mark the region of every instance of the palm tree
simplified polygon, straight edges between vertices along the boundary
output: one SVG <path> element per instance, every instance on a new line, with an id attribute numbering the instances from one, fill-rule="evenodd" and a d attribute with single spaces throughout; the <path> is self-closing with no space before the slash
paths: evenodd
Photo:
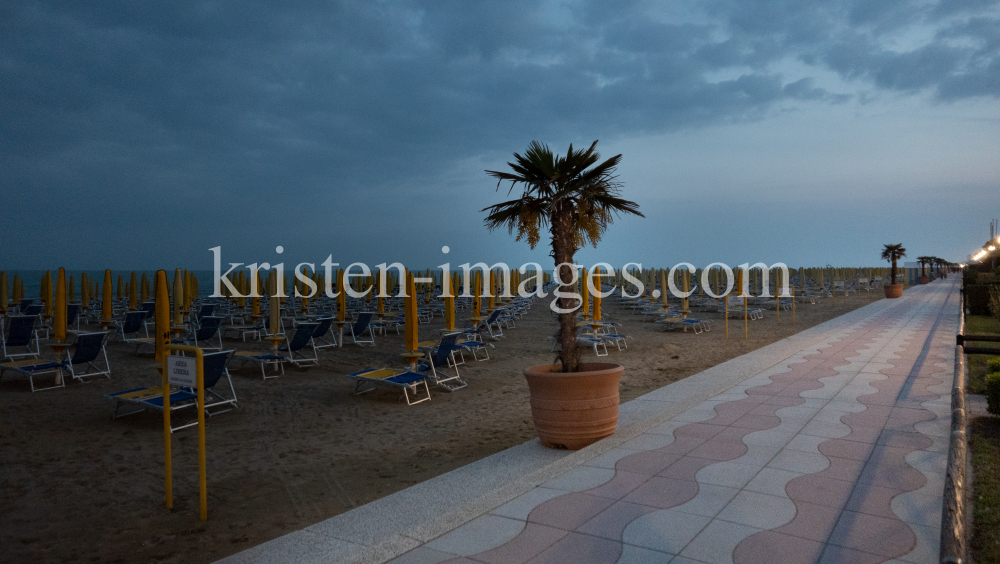
<path id="1" fill-rule="evenodd" d="M 906 249 L 900 244 L 885 244 L 881 256 L 882 259 L 891 262 L 891 284 L 895 285 L 897 276 L 897 260 L 906 256 Z"/>
<path id="2" fill-rule="evenodd" d="M 938 257 L 934 257 L 934 266 L 936 266 L 938 274 L 946 278 L 948 277 L 947 271 L 942 274 L 941 267 L 948 266 L 948 261 Z"/>
<path id="3" fill-rule="evenodd" d="M 547 226 L 551 234 L 551 247 L 561 292 L 572 292 L 567 282 L 574 278 L 572 268 L 575 252 L 588 242 L 595 247 L 610 224 L 622 213 L 644 216 L 638 210 L 638 204 L 619 197 L 621 184 L 616 181 L 615 168 L 622 158 L 620 154 L 594 166 L 602 157 L 595 151 L 596 139 L 588 150 L 574 150 L 571 144 L 565 156 L 556 155 L 544 144 L 532 140 L 524 156 L 514 153 L 515 162 L 507 163 L 514 173 L 486 170 L 488 175 L 498 180 L 497 190 L 503 181 L 511 181 L 509 195 L 517 184 L 521 184 L 523 191 L 520 197 L 480 210 L 489 214 L 484 220 L 489 231 L 505 226 L 511 234 L 517 227 L 517 240 L 525 239 L 533 249 L 540 240 L 539 229 Z M 561 346 L 560 358 L 563 372 L 578 372 L 580 353 L 576 340 L 575 311 L 578 305 L 569 298 L 558 298 L 560 329 L 557 338 Z"/>
<path id="4" fill-rule="evenodd" d="M 926 265 L 932 264 L 934 257 L 930 256 L 921 256 L 916 258 L 921 267 L 921 277 L 926 277 L 927 275 L 925 269 Z"/>

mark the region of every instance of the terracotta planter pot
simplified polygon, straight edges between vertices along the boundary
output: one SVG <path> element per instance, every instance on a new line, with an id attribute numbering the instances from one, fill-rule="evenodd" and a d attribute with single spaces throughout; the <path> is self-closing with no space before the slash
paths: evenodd
<path id="1" fill-rule="evenodd" d="M 902 282 L 897 284 L 888 284 L 884 285 L 885 297 L 891 299 L 900 298 L 903 294 L 903 286 Z"/>
<path id="2" fill-rule="evenodd" d="M 530 390 L 530 400 L 534 425 L 543 445 L 547 447 L 578 450 L 614 433 L 617 425 L 619 404 L 619 382 L 624 366 L 611 363 L 581 363 L 581 371 L 574 373 L 562 373 L 560 364 L 529 367 L 523 371 Z"/>
<path id="3" fill-rule="evenodd" d="M 927 284 L 930 282 L 930 278 L 926 276 L 922 276 L 918 278 L 919 285 L 920 284 Z"/>

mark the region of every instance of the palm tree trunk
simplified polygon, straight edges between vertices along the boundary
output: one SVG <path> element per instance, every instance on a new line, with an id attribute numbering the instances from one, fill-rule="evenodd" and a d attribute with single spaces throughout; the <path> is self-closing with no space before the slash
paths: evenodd
<path id="1" fill-rule="evenodd" d="M 560 269 L 557 273 L 561 292 L 567 293 L 572 292 L 572 286 L 560 284 L 573 278 L 573 274 L 569 265 L 573 265 L 575 227 L 572 215 L 572 205 L 557 205 L 552 214 L 552 238 L 553 256 L 556 266 Z M 564 311 L 574 308 L 573 311 L 559 314 L 560 329 L 557 338 L 561 348 L 560 356 L 563 372 L 577 372 L 579 368 L 580 352 L 576 338 L 575 305 L 570 298 L 559 298 L 558 306 Z"/>
<path id="2" fill-rule="evenodd" d="M 894 285 L 896 284 L 897 270 L 897 260 L 895 256 L 892 257 L 891 280 L 891 284 Z"/>

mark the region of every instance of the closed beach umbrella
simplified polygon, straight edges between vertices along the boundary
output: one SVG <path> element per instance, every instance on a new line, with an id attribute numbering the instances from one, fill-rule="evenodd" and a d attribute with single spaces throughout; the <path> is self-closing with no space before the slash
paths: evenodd
<path id="1" fill-rule="evenodd" d="M 156 362 L 162 362 L 170 336 L 170 307 L 168 289 L 167 276 L 165 270 L 158 270 L 155 275 L 154 288 L 155 310 L 154 309 L 155 329 L 154 335 L 155 357 Z"/>
<path id="2" fill-rule="evenodd" d="M 491 268 L 489 279 L 489 286 L 488 307 L 489 311 L 495 310 L 496 305 L 495 300 L 496 288 L 496 284 L 495 273 Z"/>
<path id="3" fill-rule="evenodd" d="M 140 299 L 142 303 L 148 302 L 150 298 L 150 293 L 149 282 L 145 273 L 143 273 L 141 278 L 140 285 Z"/>
<path id="4" fill-rule="evenodd" d="M 481 275 L 481 271 L 477 270 L 473 277 L 473 317 L 480 317 L 481 307 L 481 288 L 482 284 Z"/>
<path id="5" fill-rule="evenodd" d="M 67 317 L 67 285 L 65 269 L 60 267 L 57 274 L 56 293 L 56 304 L 54 322 L 54 339 L 57 341 L 66 341 Z"/>
<path id="6" fill-rule="evenodd" d="M 101 315 L 102 319 L 111 319 L 113 314 L 112 301 L 113 301 L 112 290 L 112 277 L 111 270 L 106 270 L 105 273 L 103 285 L 102 304 L 102 311 Z"/>
<path id="7" fill-rule="evenodd" d="M 257 285 L 258 293 L 255 293 L 251 299 L 251 314 L 255 320 L 258 319 L 261 312 L 260 305 L 260 301 L 259 294 L 260 286 L 259 281 Z"/>
<path id="8" fill-rule="evenodd" d="M 122 300 L 124 296 L 124 283 L 122 275 L 118 275 L 117 282 L 117 287 L 116 291 L 117 299 Z"/>
<path id="9" fill-rule="evenodd" d="M 173 282 L 173 325 L 183 325 L 183 315 L 182 310 L 184 302 L 184 289 L 183 274 L 181 269 L 177 268 L 175 271 L 175 276 Z"/>
<path id="10" fill-rule="evenodd" d="M 137 283 L 137 279 L 135 271 L 132 271 L 130 276 L 129 287 L 129 307 L 130 311 L 136 311 L 138 303 Z"/>
<path id="11" fill-rule="evenodd" d="M 385 289 L 383 283 L 384 275 L 381 274 L 381 268 L 380 270 L 380 274 L 377 279 L 377 313 L 382 314 L 384 313 L 384 301 L 383 294 L 385 294 Z"/>
<path id="12" fill-rule="evenodd" d="M 0 314 L 7 314 L 9 297 L 8 290 L 8 284 L 7 273 L 4 271 L 0 271 Z"/>
<path id="13" fill-rule="evenodd" d="M 602 316 L 602 303 L 601 288 L 599 284 L 595 284 L 595 288 L 596 292 L 593 296 L 594 307 L 593 318 L 596 321 L 600 321 Z M 600 281 L 600 278 L 597 279 Z"/>
<path id="14" fill-rule="evenodd" d="M 684 270 L 682 273 L 682 292 L 687 293 L 690 289 L 690 276 L 691 272 L 688 270 Z M 684 317 L 686 318 L 689 311 L 689 297 L 684 297 L 682 301 L 682 312 Z"/>
<path id="15" fill-rule="evenodd" d="M 405 348 L 409 351 L 417 351 L 418 339 L 417 299 L 416 290 L 412 273 L 407 273 L 407 296 L 404 301 L 405 307 Z"/>
<path id="16" fill-rule="evenodd" d="M 83 274 L 81 281 L 81 302 L 83 310 L 86 310 L 88 307 L 90 299 L 90 294 L 88 286 L 90 282 L 88 282 L 85 274 Z"/>
<path id="17" fill-rule="evenodd" d="M 275 278 L 271 281 L 270 286 L 271 294 L 269 304 L 269 313 L 271 332 L 273 334 L 277 334 L 284 331 L 282 331 L 280 316 L 280 302 L 278 297 L 278 289 L 276 275 L 275 271 Z"/>
<path id="18" fill-rule="evenodd" d="M 12 301 L 17 302 L 21 299 L 23 299 L 23 295 L 20 281 L 19 277 L 16 273 L 13 278 L 12 287 Z"/>
<path id="19" fill-rule="evenodd" d="M 42 281 L 41 298 L 44 303 L 44 314 L 48 319 L 52 314 L 52 300 L 51 277 L 51 272 L 47 270 Z"/>
<path id="20" fill-rule="evenodd" d="M 337 285 L 339 293 L 338 294 L 338 308 L 337 321 L 344 321 L 346 318 L 346 294 L 345 273 L 343 269 L 338 269 L 338 278 Z"/>
<path id="21" fill-rule="evenodd" d="M 445 304 L 445 315 L 446 329 L 450 331 L 455 331 L 455 296 L 454 285 L 451 281 L 451 276 L 450 272 L 442 278 L 442 290 L 443 292 L 446 286 L 452 286 L 451 297 L 444 298 Z"/>
<path id="22" fill-rule="evenodd" d="M 662 303 L 664 308 L 668 307 L 669 303 L 668 296 L 667 273 L 666 269 L 661 269 L 660 284 L 661 293 L 661 297 Z"/>
<path id="23" fill-rule="evenodd" d="M 588 277 L 587 269 L 583 268 L 582 271 L 581 281 L 582 281 L 581 295 L 582 305 L 582 311 L 585 315 L 590 313 L 590 299 Z"/>

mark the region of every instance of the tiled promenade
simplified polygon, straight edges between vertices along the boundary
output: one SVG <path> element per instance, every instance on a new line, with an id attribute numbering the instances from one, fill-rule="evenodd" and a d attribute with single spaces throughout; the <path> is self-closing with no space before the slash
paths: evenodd
<path id="1" fill-rule="evenodd" d="M 950 421 L 950 396 L 959 308 L 957 277 L 909 290 L 901 300 L 884 300 L 622 405 L 622 424 L 615 436 L 576 453 L 546 451 L 534 441 L 232 557 L 226 562 L 393 562 L 418 564 L 529 563 L 679 563 L 936 562 Z"/>

